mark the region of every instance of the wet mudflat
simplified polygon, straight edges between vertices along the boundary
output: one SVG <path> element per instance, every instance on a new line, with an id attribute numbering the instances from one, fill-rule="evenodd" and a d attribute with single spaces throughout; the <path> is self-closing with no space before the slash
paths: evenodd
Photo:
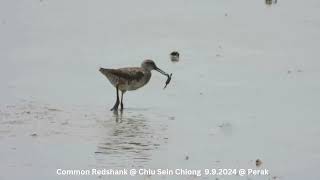
<path id="1" fill-rule="evenodd" d="M 320 165 L 320 144 L 316 141 L 319 137 L 319 116 L 320 63 L 317 43 L 320 39 L 319 4 L 316 0 L 305 2 L 297 1 L 267 1 L 208 1 L 198 2 L 184 1 L 134 2 L 104 1 L 92 3 L 75 1 L 42 1 L 23 2 L 7 1 L 5 6 L 0 6 L 1 19 L 0 30 L 0 100 L 0 179 L 110 179 L 105 176 L 56 176 L 56 169 L 125 168 L 201 169 L 208 168 L 244 168 L 269 169 L 270 176 L 221 176 L 217 179 L 318 179 L 317 169 Z M 144 58 L 153 59 L 161 69 L 173 74 L 170 84 L 163 90 L 166 79 L 155 71 L 148 85 L 137 91 L 125 93 L 125 111 L 116 113 L 109 111 L 115 100 L 115 90 L 99 72 L 98 67 L 116 67 L 139 66 Z M 217 177 L 177 176 L 138 176 L 133 179 L 214 179 Z M 169 55 L 173 51 L 180 51 L 180 61 L 172 64 Z M 112 177 L 111 179 L 128 179 L 128 177 Z"/>

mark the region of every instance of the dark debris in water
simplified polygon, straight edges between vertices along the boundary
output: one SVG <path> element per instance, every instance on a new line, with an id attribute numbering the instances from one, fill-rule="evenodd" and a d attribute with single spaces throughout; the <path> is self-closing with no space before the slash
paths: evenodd
<path id="1" fill-rule="evenodd" d="M 262 161 L 259 159 L 258 159 L 255 161 L 256 167 L 260 167 L 262 165 Z"/>
<path id="2" fill-rule="evenodd" d="M 37 133 L 33 133 L 29 136 L 36 137 L 39 135 Z"/>
<path id="3" fill-rule="evenodd" d="M 270 5 L 277 4 L 277 0 L 265 0 L 265 4 L 268 5 Z"/>
<path id="4" fill-rule="evenodd" d="M 179 60 L 180 55 L 179 52 L 175 51 L 174 51 L 170 53 L 170 58 L 172 62 L 178 62 Z"/>
<path id="5" fill-rule="evenodd" d="M 62 111 L 62 110 L 54 108 L 46 108 L 50 111 Z"/>
<path id="6" fill-rule="evenodd" d="M 291 74 L 295 72 L 300 73 L 304 72 L 302 71 L 304 70 L 298 69 L 296 70 L 289 70 L 288 69 L 287 74 Z"/>

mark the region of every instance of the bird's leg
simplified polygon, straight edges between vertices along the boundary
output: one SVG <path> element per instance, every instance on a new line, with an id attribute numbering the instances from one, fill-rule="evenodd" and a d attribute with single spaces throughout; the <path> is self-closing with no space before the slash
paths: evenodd
<path id="1" fill-rule="evenodd" d="M 117 95 L 117 99 L 116 102 L 111 110 L 112 111 L 117 111 L 118 110 L 119 102 L 119 98 L 118 85 L 116 88 Z"/>
<path id="2" fill-rule="evenodd" d="M 121 91 L 121 110 L 123 110 L 123 96 L 125 92 L 126 91 Z"/>

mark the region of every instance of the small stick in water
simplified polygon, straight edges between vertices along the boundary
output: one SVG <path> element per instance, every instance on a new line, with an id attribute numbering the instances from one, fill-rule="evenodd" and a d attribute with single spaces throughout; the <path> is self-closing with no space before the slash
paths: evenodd
<path id="1" fill-rule="evenodd" d="M 167 76 L 168 77 L 164 87 L 163 89 L 165 89 L 170 82 L 171 81 L 172 73 L 169 75 L 168 73 Z"/>

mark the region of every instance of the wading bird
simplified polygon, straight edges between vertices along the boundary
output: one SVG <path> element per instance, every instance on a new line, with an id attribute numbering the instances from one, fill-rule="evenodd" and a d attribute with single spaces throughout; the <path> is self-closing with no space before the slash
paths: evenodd
<path id="1" fill-rule="evenodd" d="M 142 87 L 148 83 L 151 77 L 151 70 L 155 70 L 168 77 L 168 79 L 166 83 L 166 85 L 170 82 L 172 74 L 168 74 L 162 70 L 158 68 L 154 62 L 155 61 L 149 60 L 144 60 L 141 65 L 141 67 L 131 67 L 115 69 L 110 69 L 100 68 L 99 70 L 102 74 L 106 76 L 107 78 L 116 89 L 116 101 L 111 111 L 115 111 L 118 110 L 119 102 L 120 104 L 119 97 L 119 89 L 121 92 L 121 110 L 123 110 L 123 96 L 126 91 L 130 91 L 135 90 Z"/>

